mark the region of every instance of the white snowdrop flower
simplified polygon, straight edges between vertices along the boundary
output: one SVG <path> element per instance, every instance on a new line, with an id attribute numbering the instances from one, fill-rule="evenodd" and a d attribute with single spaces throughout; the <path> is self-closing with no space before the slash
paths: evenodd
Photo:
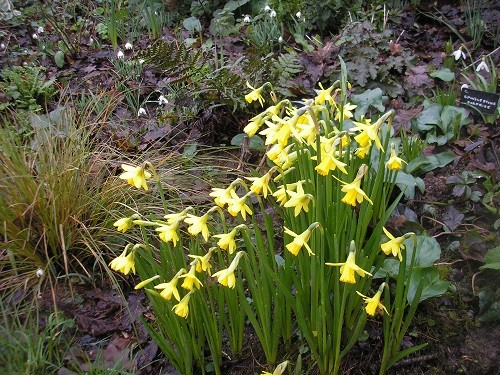
<path id="1" fill-rule="evenodd" d="M 462 45 L 459 49 L 453 52 L 453 55 L 455 59 L 455 61 L 457 61 L 461 58 L 465 59 L 466 58 L 466 54 L 463 52 L 462 47 Z"/>
<path id="2" fill-rule="evenodd" d="M 117 53 L 117 57 L 118 59 L 122 59 L 124 58 L 124 54 L 120 49 Z"/>
<path id="3" fill-rule="evenodd" d="M 143 59 L 139 59 L 139 64 L 143 65 L 141 64 L 143 64 L 145 60 Z"/>
<path id="4" fill-rule="evenodd" d="M 138 117 L 143 116 L 147 114 L 145 109 L 141 107 L 140 107 L 138 111 L 137 117 L 138 115 Z"/>
<path id="5" fill-rule="evenodd" d="M 37 28 L 37 33 L 40 34 L 44 33 L 44 28 L 41 26 Z"/>
<path id="6" fill-rule="evenodd" d="M 38 39 L 38 35 L 35 33 L 33 33 L 32 36 L 33 39 L 36 40 Z"/>
<path id="7" fill-rule="evenodd" d="M 0 44 L 0 49 L 3 50 L 6 48 L 6 45 L 3 43 Z"/>
<path id="8" fill-rule="evenodd" d="M 299 10 L 296 14 L 296 18 L 300 19 L 302 15 L 300 11 Z"/>
<path id="9" fill-rule="evenodd" d="M 40 268 L 38 270 L 37 268 L 36 275 L 38 277 L 40 277 L 44 275 L 44 270 Z"/>
<path id="10" fill-rule="evenodd" d="M 162 95 L 161 94 L 158 100 L 158 104 L 160 105 L 164 105 L 168 104 L 168 100 Z"/>
<path id="11" fill-rule="evenodd" d="M 283 38 L 281 35 L 278 39 L 278 42 L 281 43 L 283 42 Z"/>
<path id="12" fill-rule="evenodd" d="M 124 47 L 125 47 L 126 50 L 130 50 L 134 47 L 133 46 L 130 42 L 127 42 Z"/>
<path id="13" fill-rule="evenodd" d="M 251 20 L 249 15 L 245 15 L 244 19 L 243 20 L 244 23 L 250 23 Z"/>
<path id="14" fill-rule="evenodd" d="M 490 71 L 489 68 L 484 59 L 478 64 L 478 66 L 476 68 L 476 72 L 478 72 L 482 70 L 486 70 L 488 72 Z"/>
<path id="15" fill-rule="evenodd" d="M 270 14 L 268 15 L 272 18 L 276 17 L 277 13 L 276 15 L 276 11 L 272 10 L 271 10 Z"/>
<path id="16" fill-rule="evenodd" d="M 468 85 L 467 84 L 463 84 L 463 86 L 462 84 L 460 89 L 462 90 L 468 88 Z"/>
<path id="17" fill-rule="evenodd" d="M 264 11 L 271 11 L 271 9 L 269 5 L 267 5 L 264 7 Z"/>

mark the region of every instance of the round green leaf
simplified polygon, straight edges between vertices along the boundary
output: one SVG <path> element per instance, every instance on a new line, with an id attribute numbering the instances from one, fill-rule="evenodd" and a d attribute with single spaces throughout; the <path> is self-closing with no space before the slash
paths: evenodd
<path id="1" fill-rule="evenodd" d="M 444 68 L 444 69 L 437 70 L 429 74 L 432 78 L 438 78 L 446 82 L 450 82 L 454 80 L 455 78 L 455 76 L 453 72 L 448 68 Z"/>
<path id="2" fill-rule="evenodd" d="M 62 68 L 64 66 L 65 62 L 65 56 L 63 51 L 59 50 L 55 53 L 54 58 L 54 60 L 56 65 L 58 68 Z"/>

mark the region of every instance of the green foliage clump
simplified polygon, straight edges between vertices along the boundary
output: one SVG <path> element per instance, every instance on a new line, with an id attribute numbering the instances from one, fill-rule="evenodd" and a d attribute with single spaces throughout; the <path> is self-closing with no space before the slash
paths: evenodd
<path id="1" fill-rule="evenodd" d="M 67 273 L 83 266 L 89 257 L 95 257 L 99 259 L 107 246 L 99 241 L 110 239 L 102 225 L 112 219 L 111 211 L 117 196 L 126 197 L 115 189 L 113 181 L 106 179 L 111 172 L 100 161 L 105 151 L 94 143 L 95 126 L 87 124 L 88 119 L 82 112 L 78 114 L 64 107 L 60 107 L 47 115 L 32 115 L 31 120 L 32 136 L 30 144 L 20 136 L 14 123 L 7 122 L 0 130 L 0 234 L 6 251 L 0 259 L 0 268 L 4 278 L 0 288 L 11 287 L 10 279 L 24 281 L 18 275 L 25 272 L 33 277 L 36 269 L 41 268 L 54 275 L 62 271 Z M 23 267 L 13 267 L 17 263 Z"/>
<path id="2" fill-rule="evenodd" d="M 340 47 L 340 53 L 346 62 L 348 68 L 352 73 L 353 80 L 360 86 L 364 88 L 380 87 L 386 93 L 391 97 L 395 97 L 404 93 L 403 87 L 398 79 L 398 75 L 402 76 L 408 67 L 410 67 L 414 57 L 409 51 L 405 50 L 398 52 L 392 52 L 389 46 L 389 42 L 393 37 L 391 30 L 378 31 L 374 25 L 368 21 L 364 21 L 357 23 L 351 23 L 343 30 L 337 43 Z"/>
<path id="3" fill-rule="evenodd" d="M 0 91 L 4 91 L 7 97 L 11 102 L 6 105 L 12 104 L 19 109 L 26 109 L 33 112 L 40 111 L 57 92 L 55 85 L 55 78 L 47 80 L 41 67 L 22 66 L 16 66 L 3 69 L 1 74 L 3 82 L 0 82 Z M 0 110 L 7 107 L 3 104 L 3 108 L 0 105 Z"/>

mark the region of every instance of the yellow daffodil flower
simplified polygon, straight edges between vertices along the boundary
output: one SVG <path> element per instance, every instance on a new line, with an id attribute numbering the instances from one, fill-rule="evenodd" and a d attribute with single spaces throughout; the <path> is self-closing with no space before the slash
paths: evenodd
<path id="1" fill-rule="evenodd" d="M 244 127 L 243 131 L 250 137 L 254 136 L 260 128 L 264 123 L 266 116 L 265 114 L 260 114 L 250 119 L 250 122 Z"/>
<path id="2" fill-rule="evenodd" d="M 380 300 L 383 290 L 386 285 L 384 281 L 380 286 L 378 290 L 374 296 L 372 297 L 368 297 L 364 295 L 357 291 L 356 292 L 357 294 L 361 296 L 366 304 L 365 309 L 366 313 L 371 316 L 376 316 L 374 315 L 378 312 L 376 311 L 382 312 L 383 310 L 388 314 L 389 314 L 387 310 L 384 305 L 380 302 Z"/>
<path id="3" fill-rule="evenodd" d="M 252 211 L 247 204 L 247 199 L 252 192 L 249 192 L 240 198 L 233 190 L 232 195 L 232 201 L 228 202 L 228 206 L 227 210 L 234 218 L 240 213 L 244 221 L 246 219 L 246 214 L 252 215 Z"/>
<path id="4" fill-rule="evenodd" d="M 274 160 L 275 164 L 279 167 L 284 171 L 288 170 L 289 168 L 293 166 L 298 157 L 298 152 L 296 151 L 292 152 L 288 152 L 291 147 L 286 147 L 276 160 Z M 293 143 L 292 145 L 289 146 L 293 146 Z"/>
<path id="5" fill-rule="evenodd" d="M 361 180 L 364 175 L 368 170 L 368 166 L 364 164 L 359 168 L 357 175 L 355 179 L 352 183 L 346 183 L 340 180 L 334 176 L 333 177 L 343 184 L 341 191 L 347 194 L 342 198 L 342 202 L 354 206 L 366 199 L 369 203 L 373 205 L 373 203 L 371 200 L 361 188 Z"/>
<path id="6" fill-rule="evenodd" d="M 192 207 L 188 207 L 181 212 L 164 215 L 164 217 L 167 221 L 167 224 L 171 225 L 176 224 L 183 221 L 186 217 L 188 212 L 193 210 L 193 208 Z"/>
<path id="7" fill-rule="evenodd" d="M 381 125 L 379 121 L 373 124 L 369 124 L 369 120 L 365 120 L 365 123 L 357 122 L 353 123 L 357 126 L 350 130 L 357 131 L 355 130 L 362 131 L 354 137 L 355 141 L 359 144 L 360 148 L 366 148 L 370 146 L 372 141 L 374 141 L 378 149 L 383 151 L 382 145 L 378 136 L 378 131 Z"/>
<path id="8" fill-rule="evenodd" d="M 234 273 L 241 257 L 241 256 L 245 255 L 245 251 L 240 251 L 236 253 L 236 254 L 233 260 L 228 268 L 214 273 L 213 277 L 216 277 L 218 282 L 222 285 L 226 286 L 230 288 L 234 288 L 236 281 Z"/>
<path id="9" fill-rule="evenodd" d="M 353 122 L 357 126 L 351 129 L 353 131 L 362 131 L 354 137 L 360 148 L 365 148 L 371 144 L 371 140 L 375 142 L 376 146 L 379 150 L 384 151 L 382 145 L 378 136 L 378 132 L 383 123 L 389 118 L 393 115 L 394 111 L 389 111 L 380 117 L 374 124 L 370 124 L 370 120 L 366 119 L 362 122 Z"/>
<path id="10" fill-rule="evenodd" d="M 408 238 L 415 235 L 411 231 L 400 237 L 395 238 L 393 235 L 384 228 L 383 229 L 384 233 L 390 240 L 381 244 L 381 249 L 386 255 L 390 255 L 397 256 L 400 261 L 402 261 L 402 255 L 401 251 L 405 249 L 404 241 Z"/>
<path id="11" fill-rule="evenodd" d="M 169 300 L 173 297 L 178 301 L 180 301 L 180 296 L 177 288 L 177 284 L 180 277 L 182 275 L 186 273 L 186 271 L 183 267 L 182 269 L 178 271 L 176 275 L 172 278 L 170 282 L 166 283 L 160 283 L 153 288 L 157 289 L 161 289 L 163 290 L 159 293 L 165 300 Z"/>
<path id="12" fill-rule="evenodd" d="M 283 206 L 289 208 L 294 206 L 294 216 L 298 216 L 301 211 L 303 210 L 308 213 L 309 207 L 308 209 L 309 202 L 315 198 L 310 194 L 306 194 L 303 189 L 301 180 L 297 184 L 296 191 L 287 191 L 289 198 L 284 204 Z"/>
<path id="13" fill-rule="evenodd" d="M 135 214 L 131 216 L 130 217 L 122 218 L 114 222 L 113 226 L 116 226 L 118 231 L 125 232 L 133 226 L 134 222 L 133 223 L 134 220 L 139 218 L 139 215 Z"/>
<path id="14" fill-rule="evenodd" d="M 280 145 L 282 144 L 276 143 L 266 152 L 266 155 L 269 159 L 270 160 L 274 162 L 278 159 L 282 152 L 284 152 L 284 147 Z"/>
<path id="15" fill-rule="evenodd" d="M 298 184 L 304 182 L 304 180 L 302 180 L 297 182 L 289 184 L 279 186 L 277 190 L 272 194 L 276 199 L 277 202 L 281 205 L 282 205 L 287 201 L 289 196 L 290 196 L 290 192 L 292 192 L 296 190 Z"/>
<path id="16" fill-rule="evenodd" d="M 189 311 L 189 302 L 191 294 L 195 291 L 191 291 L 185 295 L 179 303 L 175 305 L 172 309 L 176 315 L 181 316 L 179 317 L 187 318 Z"/>
<path id="17" fill-rule="evenodd" d="M 331 94 L 334 88 L 334 86 L 329 87 L 328 89 L 324 89 L 322 85 L 322 83 L 319 83 L 320 90 L 315 90 L 317 94 L 317 95 L 314 100 L 314 104 L 318 105 L 322 105 L 326 102 L 329 102 L 332 107 L 335 103 L 334 96 L 333 98 Z"/>
<path id="18" fill-rule="evenodd" d="M 336 113 L 335 118 L 336 121 L 341 119 L 349 119 L 353 117 L 353 115 L 352 110 L 356 108 L 358 106 L 350 103 L 347 103 L 342 107 L 338 105 Z"/>
<path id="19" fill-rule="evenodd" d="M 284 226 L 284 233 L 285 233 L 293 237 L 293 241 L 286 245 L 286 249 L 290 252 L 296 257 L 301 248 L 304 247 L 307 249 L 309 256 L 314 255 L 310 247 L 307 242 L 308 242 L 313 230 L 317 228 L 320 225 L 317 221 L 308 227 L 304 232 L 299 235 Z"/>
<path id="20" fill-rule="evenodd" d="M 119 176 L 120 180 L 121 179 L 127 180 L 127 183 L 134 186 L 138 189 L 142 187 L 146 191 L 148 191 L 148 188 L 146 180 L 152 177 L 151 173 L 145 170 L 145 166 L 148 164 L 143 164 L 140 166 L 136 167 L 126 164 L 122 164 L 121 166 L 124 171 L 126 171 Z"/>
<path id="21" fill-rule="evenodd" d="M 238 184 L 241 180 L 237 179 L 231 183 L 226 189 L 218 188 L 212 188 L 212 192 L 209 195 L 214 198 L 214 200 L 215 204 L 222 208 L 227 204 L 233 200 L 233 194 L 235 194 L 235 190 L 234 186 Z"/>
<path id="22" fill-rule="evenodd" d="M 193 261 L 189 264 L 192 266 L 194 265 L 196 269 L 196 272 L 207 272 L 210 276 L 211 274 L 211 264 L 209 263 L 212 253 L 216 248 L 210 248 L 208 252 L 203 256 L 195 255 L 188 254 L 188 257 L 193 258 Z"/>
<path id="23" fill-rule="evenodd" d="M 159 232 L 158 237 L 163 241 L 167 243 L 172 242 L 174 248 L 179 240 L 178 229 L 179 222 L 175 222 L 174 224 L 168 225 L 162 225 L 155 229 L 156 232 Z"/>
<path id="24" fill-rule="evenodd" d="M 192 291 L 195 288 L 199 289 L 203 285 L 200 280 L 196 277 L 196 265 L 192 265 L 188 273 L 181 275 L 180 278 L 184 278 L 185 279 L 181 286 L 185 289 Z"/>
<path id="25" fill-rule="evenodd" d="M 298 134 L 297 139 L 300 143 L 304 142 L 309 145 L 315 146 L 315 142 L 317 135 L 317 130 L 316 125 L 312 119 L 310 113 L 306 112 L 305 114 L 301 115 L 298 119 L 296 126 Z"/>
<path id="26" fill-rule="evenodd" d="M 355 262 L 356 255 L 356 251 L 354 241 L 352 241 L 350 247 L 350 251 L 346 262 L 340 263 L 326 263 L 326 265 L 333 266 L 340 266 L 340 273 L 341 271 L 340 281 L 343 282 L 353 284 L 355 283 L 355 272 L 362 277 L 366 275 L 372 276 L 372 274 L 364 270 L 358 266 Z"/>
<path id="27" fill-rule="evenodd" d="M 232 232 L 222 234 L 218 234 L 213 236 L 214 238 L 218 238 L 217 246 L 218 246 L 223 250 L 227 250 L 230 255 L 235 251 L 237 245 L 236 244 L 235 237 L 239 230 L 245 226 L 245 225 L 242 224 L 237 226 L 230 231 Z"/>
<path id="28" fill-rule="evenodd" d="M 335 146 L 332 146 L 328 152 L 322 152 L 322 159 L 320 163 L 314 169 L 321 175 L 326 176 L 329 172 L 334 170 L 338 168 L 340 170 L 345 174 L 349 172 L 344 168 L 348 165 L 342 162 L 335 157 Z M 313 160 L 317 159 L 317 157 L 312 157 Z"/>
<path id="29" fill-rule="evenodd" d="M 365 157 L 368 153 L 370 151 L 371 145 L 372 144 L 370 140 L 364 147 L 360 147 L 356 148 L 355 153 L 355 155 L 359 157 L 361 159 L 365 158 Z"/>
<path id="30" fill-rule="evenodd" d="M 394 144 L 391 144 L 391 151 L 390 156 L 387 162 L 386 163 L 386 167 L 390 170 L 401 170 L 402 168 L 402 163 L 406 163 L 407 162 L 397 156 Z"/>
<path id="31" fill-rule="evenodd" d="M 274 373 L 268 373 L 270 372 L 263 371 L 261 375 L 283 375 L 287 366 L 289 362 L 290 361 L 284 361 L 277 366 L 273 372 Z"/>
<path id="32" fill-rule="evenodd" d="M 187 229 L 189 234 L 195 236 L 201 233 L 205 241 L 207 241 L 210 234 L 207 224 L 211 211 L 210 211 L 201 216 L 197 216 L 192 214 L 187 214 L 187 216 L 184 220 L 185 223 L 189 224 L 189 227 Z"/>
<path id="33" fill-rule="evenodd" d="M 265 100 L 263 97 L 262 94 L 263 89 L 265 85 L 262 86 L 258 88 L 255 88 L 250 85 L 248 81 L 247 80 L 246 85 L 246 86 L 252 90 L 251 92 L 245 95 L 245 99 L 248 103 L 252 103 L 254 101 L 259 101 L 259 102 L 263 108 Z"/>
<path id="34" fill-rule="evenodd" d="M 127 256 L 128 249 L 133 245 L 128 244 L 125 248 L 121 255 L 111 261 L 109 265 L 112 270 L 119 272 L 127 276 L 131 270 L 134 275 L 135 273 L 134 252 L 133 248 Z"/>
<path id="35" fill-rule="evenodd" d="M 269 188 L 269 183 L 271 179 L 271 173 L 274 171 L 275 167 L 273 167 L 273 168 L 261 177 L 247 177 L 248 181 L 252 181 L 252 185 L 250 187 L 250 192 L 251 190 L 254 194 L 258 195 L 262 192 L 263 197 L 266 198 L 268 193 L 272 193 L 270 187 Z"/>
<path id="36" fill-rule="evenodd" d="M 142 281 L 133 288 L 136 290 L 137 290 L 142 288 L 150 283 L 155 280 L 161 277 L 159 276 L 161 275 L 156 275 L 154 276 Z"/>

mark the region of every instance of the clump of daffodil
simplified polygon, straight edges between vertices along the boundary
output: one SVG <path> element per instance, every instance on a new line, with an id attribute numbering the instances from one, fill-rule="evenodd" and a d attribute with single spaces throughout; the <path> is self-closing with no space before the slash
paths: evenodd
<path id="1" fill-rule="evenodd" d="M 146 170 L 146 166 L 149 166 L 151 169 L 151 164 L 148 162 L 146 162 L 141 165 L 136 167 L 126 164 L 122 164 L 121 166 L 124 171 L 118 178 L 126 180 L 128 184 L 134 186 L 138 189 L 142 187 L 146 191 L 148 191 L 148 186 L 146 180 L 152 177 L 152 174 Z"/>
<path id="2" fill-rule="evenodd" d="M 403 163 L 408 164 L 404 160 L 397 156 L 397 155 L 394 144 L 392 142 L 391 145 L 391 151 L 390 156 L 387 162 L 386 163 L 386 167 L 390 170 L 400 170 L 402 169 L 402 165 Z"/>
<path id="3" fill-rule="evenodd" d="M 355 292 L 363 298 L 365 305 L 366 303 L 365 309 L 366 313 L 371 316 L 375 316 L 375 313 L 384 311 L 389 314 L 385 307 L 380 301 L 383 290 L 386 285 L 385 282 L 381 284 L 376 293 L 373 297 L 368 297 L 364 295 L 357 291 Z"/>
<path id="4" fill-rule="evenodd" d="M 248 103 L 252 103 L 254 101 L 259 101 L 259 102 L 263 108 L 265 100 L 263 97 L 262 94 L 264 87 L 269 84 L 266 83 L 260 87 L 256 88 L 252 87 L 247 80 L 246 85 L 247 87 L 252 90 L 251 92 L 245 95 L 245 99 Z"/>
<path id="5" fill-rule="evenodd" d="M 362 277 L 366 275 L 372 276 L 372 274 L 364 270 L 356 264 L 355 259 L 356 261 L 356 250 L 354 241 L 351 241 L 349 254 L 346 262 L 340 263 L 326 263 L 326 265 L 333 266 L 340 266 L 340 273 L 341 271 L 340 281 L 345 283 L 356 284 L 355 276 L 355 272 Z"/>
<path id="6" fill-rule="evenodd" d="M 131 270 L 134 275 L 135 273 L 135 265 L 134 261 L 135 245 L 133 248 L 132 244 L 128 244 L 125 248 L 121 255 L 111 261 L 109 265 L 112 270 L 119 272 L 127 276 Z M 129 253 L 129 250 L 132 246 L 132 249 Z"/>
<path id="7" fill-rule="evenodd" d="M 389 232 L 383 227 L 384 234 L 389 238 L 389 241 L 381 244 L 381 250 L 387 255 L 391 254 L 396 257 L 396 255 L 401 262 L 402 260 L 402 255 L 401 251 L 405 249 L 404 241 L 408 238 L 414 236 L 415 234 L 411 232 L 407 233 L 404 235 L 396 238 Z"/>
<path id="8" fill-rule="evenodd" d="M 370 168 L 364 163 L 359 169 L 355 178 L 353 182 L 349 183 L 344 182 L 340 180 L 334 176 L 333 177 L 343 184 L 341 191 L 347 193 L 342 199 L 342 203 L 343 202 L 352 206 L 356 206 L 359 202 L 360 204 L 365 198 L 370 204 L 374 205 L 371 200 L 361 188 L 361 180 L 368 170 Z"/>
<path id="9" fill-rule="evenodd" d="M 186 271 L 183 267 L 182 269 L 178 271 L 174 277 L 169 282 L 165 283 L 160 283 L 153 288 L 158 289 L 163 289 L 160 293 L 161 297 L 168 301 L 169 300 L 173 297 L 178 301 L 180 301 L 180 297 L 179 292 L 177 288 L 177 284 L 179 279 L 182 275 L 186 273 Z"/>
<path id="10" fill-rule="evenodd" d="M 274 373 L 268 373 L 270 372 L 263 371 L 261 375 L 283 375 L 287 366 L 289 362 L 290 361 L 284 361 L 277 366 L 273 372 Z"/>
<path id="11" fill-rule="evenodd" d="M 134 220 L 139 219 L 140 216 L 137 214 L 133 214 L 132 216 L 120 219 L 115 222 L 114 222 L 113 226 L 117 227 L 117 230 L 122 232 L 124 233 L 125 232 L 133 226 L 134 222 Z"/>
<path id="12" fill-rule="evenodd" d="M 238 265 L 239 261 L 242 256 L 246 254 L 243 250 L 236 253 L 236 254 L 230 265 L 227 269 L 224 269 L 213 274 L 213 277 L 216 277 L 218 282 L 222 285 L 226 286 L 230 288 L 234 288 L 236 283 L 236 279 L 234 273 Z"/>
<path id="13" fill-rule="evenodd" d="M 176 315 L 181 316 L 179 317 L 187 318 L 187 317 L 189 313 L 189 302 L 191 295 L 194 291 L 191 291 L 185 295 L 179 303 L 175 305 L 172 309 Z"/>
<path id="14" fill-rule="evenodd" d="M 310 256 L 314 254 L 307 242 L 308 242 L 313 230 L 320 226 L 319 222 L 315 222 L 308 227 L 305 231 L 300 234 L 297 234 L 284 226 L 284 233 L 285 233 L 293 237 L 293 241 L 286 245 L 286 249 L 296 257 L 301 248 L 304 247 L 306 248 Z"/>
<path id="15" fill-rule="evenodd" d="M 190 291 L 194 289 L 194 288 L 198 289 L 203 285 L 196 275 L 196 263 L 195 265 L 191 265 L 189 272 L 184 274 L 180 276 L 180 278 L 184 278 L 184 280 L 181 286 L 185 289 Z"/>

